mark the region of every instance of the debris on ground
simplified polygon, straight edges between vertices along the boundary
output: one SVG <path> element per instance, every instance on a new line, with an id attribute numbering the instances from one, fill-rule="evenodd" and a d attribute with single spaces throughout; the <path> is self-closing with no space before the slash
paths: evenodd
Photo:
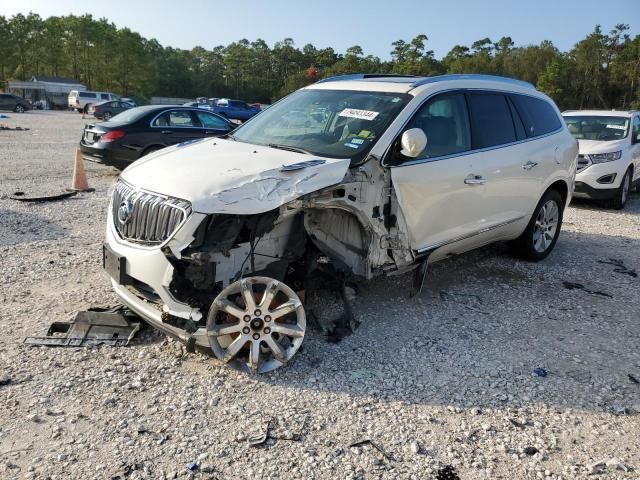
<path id="1" fill-rule="evenodd" d="M 138 317 L 123 307 L 105 308 L 100 307 L 78 312 L 73 320 L 69 322 L 55 322 L 49 327 L 46 336 L 32 336 L 24 339 L 24 343 L 31 345 L 60 346 L 93 346 L 102 344 L 114 346 L 126 346 L 142 327 Z"/>
<path id="2" fill-rule="evenodd" d="M 530 446 L 528 446 L 523 449 L 523 453 L 529 456 L 532 456 L 536 454 L 539 450 L 537 448 Z"/>
<path id="3" fill-rule="evenodd" d="M 598 263 L 612 265 L 615 267 L 614 272 L 628 275 L 636 279 L 638 276 L 637 272 L 633 269 L 628 268 L 624 263 L 623 260 L 611 258 L 607 260 L 598 260 Z"/>
<path id="4" fill-rule="evenodd" d="M 542 368 L 535 368 L 533 371 L 534 376 L 542 377 L 546 377 L 548 373 L 546 369 Z"/>
<path id="5" fill-rule="evenodd" d="M 271 424 L 271 420 L 269 420 L 266 425 L 264 429 L 261 433 L 248 437 L 247 440 L 249 445 L 254 447 L 262 445 L 266 442 L 269 437 L 269 435 Z"/>
<path id="6" fill-rule="evenodd" d="M 450 465 L 446 465 L 438 470 L 435 479 L 438 480 L 460 480 L 460 478 L 456 471 L 454 467 Z"/>
<path id="7" fill-rule="evenodd" d="M 4 125 L 0 125 L 0 130 L 5 131 L 28 131 L 31 129 L 27 128 L 24 128 L 19 126 L 17 127 L 9 127 Z"/>
<path id="8" fill-rule="evenodd" d="M 588 294 L 613 298 L 612 295 L 604 292 L 592 290 L 587 289 L 584 285 L 579 283 L 573 282 L 563 281 L 564 287 L 569 290 L 581 290 Z"/>
<path id="9" fill-rule="evenodd" d="M 73 196 L 77 195 L 77 192 L 67 192 L 60 194 L 48 196 L 34 197 L 23 197 L 24 192 L 15 192 L 13 197 L 9 197 L 10 199 L 22 202 L 50 202 L 63 200 Z"/>
<path id="10" fill-rule="evenodd" d="M 627 375 L 630 381 L 635 384 L 640 384 L 640 380 L 639 380 L 634 376 L 631 374 L 629 374 Z"/>
<path id="11" fill-rule="evenodd" d="M 485 315 L 489 315 L 489 313 L 477 307 L 476 305 L 482 305 L 482 301 L 481 297 L 475 294 L 469 294 L 446 291 L 442 290 L 439 294 L 441 299 L 444 301 L 450 301 L 458 304 L 471 311 Z"/>
<path id="12" fill-rule="evenodd" d="M 12 383 L 12 379 L 9 377 L 3 377 L 1 378 L 0 379 L 0 387 L 8 385 Z"/>
<path id="13" fill-rule="evenodd" d="M 348 445 L 349 448 L 353 448 L 368 445 L 370 445 L 380 452 L 383 456 L 385 458 L 390 461 L 395 461 L 395 458 L 388 453 L 378 444 L 370 439 L 363 439 L 363 440 L 352 443 Z"/>

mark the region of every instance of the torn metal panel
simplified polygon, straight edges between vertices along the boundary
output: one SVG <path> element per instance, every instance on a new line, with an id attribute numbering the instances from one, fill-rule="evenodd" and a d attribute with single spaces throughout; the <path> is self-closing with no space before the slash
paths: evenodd
<path id="1" fill-rule="evenodd" d="M 301 196 L 341 182 L 349 168 L 349 159 L 316 158 L 324 162 L 309 163 L 305 168 L 283 171 L 283 167 L 308 161 L 310 157 L 305 154 L 216 138 L 181 147 L 174 146 L 162 150 L 162 154 L 155 155 L 150 159 L 143 158 L 126 169 L 121 176 L 127 183 L 143 186 L 147 190 L 190 201 L 195 212 L 211 213 L 257 214 L 272 210 Z M 149 160 L 153 160 L 154 169 L 144 167 Z M 173 167 L 180 164 L 178 169 Z"/>
<path id="2" fill-rule="evenodd" d="M 126 346 L 140 329 L 141 325 L 134 315 L 112 310 L 113 311 L 84 311 L 78 312 L 75 318 L 70 322 L 55 322 L 49 327 L 46 336 L 34 336 L 25 338 L 24 343 L 31 345 L 60 346 L 93 346 L 102 344 L 113 346 Z"/>

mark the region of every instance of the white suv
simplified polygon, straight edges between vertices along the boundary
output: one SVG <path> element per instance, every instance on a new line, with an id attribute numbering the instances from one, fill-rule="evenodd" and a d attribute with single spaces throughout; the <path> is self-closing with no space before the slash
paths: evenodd
<path id="1" fill-rule="evenodd" d="M 120 100 L 119 96 L 115 94 L 106 92 L 81 91 L 73 90 L 68 94 L 68 108 L 80 112 L 88 113 L 89 107 L 95 104 L 105 101 Z"/>
<path id="2" fill-rule="evenodd" d="M 569 130 L 579 143 L 579 151 L 574 196 L 594 199 L 607 200 L 610 206 L 617 209 L 624 208 L 632 187 L 640 183 L 640 113 L 636 111 L 571 111 L 562 113 Z"/>
<path id="3" fill-rule="evenodd" d="M 298 295 L 318 271 L 335 281 L 345 295 L 345 283 L 414 270 L 414 295 L 420 291 L 429 263 L 500 240 L 513 240 L 522 257 L 536 261 L 545 258 L 552 250 L 560 232 L 564 208 L 570 201 L 576 166 L 577 146 L 554 103 L 526 82 L 481 75 L 449 75 L 428 78 L 356 75 L 327 79 L 293 93 L 223 138 L 199 139 L 166 148 L 134 163 L 122 173 L 114 189 L 107 224 L 104 265 L 121 300 L 155 327 L 187 343 L 213 352 L 218 358 L 246 371 L 267 372 L 287 362 L 299 348 L 306 331 L 305 308 Z M 302 115 L 308 119 L 302 122 L 286 120 Z M 342 322 L 336 328 L 349 329 L 352 325 Z"/>

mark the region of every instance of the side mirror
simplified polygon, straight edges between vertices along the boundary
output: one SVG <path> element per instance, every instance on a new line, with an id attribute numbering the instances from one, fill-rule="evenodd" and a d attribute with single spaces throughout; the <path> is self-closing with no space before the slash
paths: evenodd
<path id="1" fill-rule="evenodd" d="M 427 137 L 423 130 L 419 128 L 412 128 L 403 133 L 400 141 L 401 149 L 400 153 L 405 156 L 411 158 L 415 158 L 423 152 L 427 144 Z"/>

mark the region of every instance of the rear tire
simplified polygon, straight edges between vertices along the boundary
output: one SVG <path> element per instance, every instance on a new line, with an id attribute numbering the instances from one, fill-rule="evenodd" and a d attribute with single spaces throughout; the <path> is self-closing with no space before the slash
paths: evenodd
<path id="1" fill-rule="evenodd" d="M 518 239 L 514 240 L 514 245 L 517 255 L 521 258 L 528 261 L 537 262 L 546 258 L 554 248 L 560 232 L 562 223 L 564 203 L 560 194 L 557 190 L 548 190 L 543 196 L 536 208 L 525 230 Z"/>
<path id="2" fill-rule="evenodd" d="M 83 109 L 83 113 L 87 114 L 88 112 L 88 110 L 91 104 L 86 104 Z"/>
<path id="3" fill-rule="evenodd" d="M 622 180 L 615 197 L 608 201 L 607 204 L 608 207 L 613 209 L 620 210 L 624 208 L 628 199 L 630 193 L 632 189 L 632 185 L 631 184 L 632 180 L 631 169 L 628 169 L 625 173 Z"/>

